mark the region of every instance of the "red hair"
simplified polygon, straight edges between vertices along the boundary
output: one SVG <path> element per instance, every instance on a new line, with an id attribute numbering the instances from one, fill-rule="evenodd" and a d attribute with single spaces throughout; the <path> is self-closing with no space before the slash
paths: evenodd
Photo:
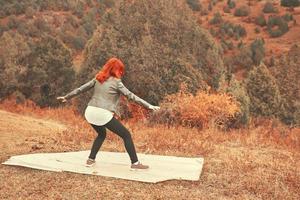
<path id="1" fill-rule="evenodd" d="M 119 75 L 117 74 L 123 75 L 124 73 L 124 69 L 125 67 L 122 61 L 114 57 L 108 60 L 102 68 L 96 75 L 96 79 L 101 83 L 102 83 L 108 79 L 111 76 L 118 78 L 121 78 L 117 76 Z"/>

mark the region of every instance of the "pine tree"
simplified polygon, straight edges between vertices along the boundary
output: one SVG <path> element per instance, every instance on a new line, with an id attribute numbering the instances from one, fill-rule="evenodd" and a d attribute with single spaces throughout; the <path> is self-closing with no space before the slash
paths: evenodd
<path id="1" fill-rule="evenodd" d="M 120 5 L 115 7 L 102 18 L 101 23 L 91 39 L 87 44 L 85 50 L 86 60 L 85 60 L 80 73 L 82 78 L 78 83 L 83 83 L 93 76 L 96 71 L 100 70 L 103 65 L 110 57 L 115 56 L 121 59 L 125 63 L 126 71 L 123 81 L 134 92 L 152 103 L 156 104 L 166 95 L 178 91 L 180 82 L 187 81 L 191 91 L 203 87 L 205 81 L 215 88 L 218 87 L 218 80 L 224 69 L 223 63 L 221 57 L 221 51 L 209 33 L 200 27 L 194 19 L 193 13 L 186 3 L 179 0 L 169 1 L 160 0 L 156 1 L 140 0 L 138 1 L 121 1 Z"/>
<path id="2" fill-rule="evenodd" d="M 255 67 L 250 71 L 246 80 L 246 87 L 250 100 L 250 109 L 251 113 L 257 116 L 278 116 L 281 104 L 281 98 L 278 86 L 275 79 L 271 74 L 267 67 L 262 63 L 257 67 Z"/>
<path id="3" fill-rule="evenodd" d="M 12 32 L 5 32 L 0 39 L 0 67 L 1 71 L 0 76 L 0 85 L 1 87 L 0 98 L 3 98 L 18 90 L 19 81 L 17 77 L 19 73 L 20 74 L 24 67 L 20 65 L 20 60 L 27 56 L 30 52 L 29 46 L 22 35 Z"/>
<path id="4" fill-rule="evenodd" d="M 238 80 L 237 81 L 233 75 L 230 81 L 228 88 L 227 87 L 226 92 L 234 96 L 236 99 L 240 104 L 241 111 L 239 115 L 237 116 L 236 120 L 235 125 L 244 124 L 244 125 L 248 124 L 248 123 L 250 119 L 250 99 L 248 95 L 244 85 L 240 82 Z"/>
<path id="5" fill-rule="evenodd" d="M 37 103 L 41 106 L 54 106 L 58 105 L 56 98 L 57 96 L 65 94 L 69 90 L 70 90 L 75 77 L 75 72 L 72 66 L 72 59 L 70 51 L 58 40 L 50 36 L 44 36 L 42 39 L 34 44 L 32 51 L 23 61 L 23 65 L 27 66 L 26 70 L 20 75 L 19 80 L 21 84 L 21 90 L 25 95 L 26 97 L 31 99 Z"/>
<path id="6" fill-rule="evenodd" d="M 254 64 L 257 65 L 261 64 L 260 63 L 263 59 L 265 55 L 264 41 L 261 37 L 260 39 L 256 39 L 256 40 L 252 42 L 250 47 L 252 52 L 252 57 L 251 55 Z"/>
<path id="7" fill-rule="evenodd" d="M 283 55 L 278 61 L 272 69 L 272 73 L 276 79 L 279 87 L 280 92 L 284 101 L 283 106 L 284 106 L 281 111 L 281 118 L 286 124 L 300 125 L 300 67 L 299 69 L 300 61 L 300 45 L 294 45 L 287 54 Z"/>

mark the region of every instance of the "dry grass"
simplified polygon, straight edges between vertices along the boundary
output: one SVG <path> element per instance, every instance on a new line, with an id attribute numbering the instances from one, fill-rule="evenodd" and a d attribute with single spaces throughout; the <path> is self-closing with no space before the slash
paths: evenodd
<path id="1" fill-rule="evenodd" d="M 189 156 L 203 156 L 205 160 L 203 171 L 199 181 L 194 182 L 173 180 L 155 184 L 149 184 L 106 177 L 90 176 L 66 172 L 62 173 L 34 170 L 27 168 L 6 166 L 0 165 L 0 199 L 132 199 L 276 199 L 300 199 L 300 191 L 300 133 L 299 129 L 289 129 L 278 122 L 267 120 L 256 120 L 249 129 L 240 129 L 229 132 L 222 132 L 214 128 L 210 128 L 200 131 L 196 128 L 176 127 L 167 127 L 163 125 L 150 125 L 135 119 L 122 122 L 130 130 L 138 152 L 166 155 Z M 1 148 L 0 159 L 1 163 L 12 155 L 34 152 L 53 152 L 89 149 L 95 134 L 85 121 L 74 112 L 72 107 L 53 109 L 40 109 L 31 104 L 17 106 L 11 101 L 7 101 L 0 104 L 0 109 L 21 113 L 20 119 L 25 115 L 30 115 L 35 121 L 34 117 L 64 123 L 68 128 L 67 130 L 54 132 L 45 128 L 41 127 L 42 135 L 34 134 L 30 137 L 26 136 L 18 142 L 11 138 L 9 140 L 10 148 Z M 103 146 L 102 150 L 113 151 L 124 151 L 123 142 L 115 135 L 108 132 L 108 137 Z M 8 126 L 8 122 L 2 115 L 1 126 Z M 28 126 L 33 126 L 34 121 L 28 121 Z M 9 131 L 22 131 L 21 127 Z M 20 122 L 15 122 L 16 127 Z M 23 132 L 19 132 L 20 138 Z M 39 148 L 35 148 L 37 144 Z"/>

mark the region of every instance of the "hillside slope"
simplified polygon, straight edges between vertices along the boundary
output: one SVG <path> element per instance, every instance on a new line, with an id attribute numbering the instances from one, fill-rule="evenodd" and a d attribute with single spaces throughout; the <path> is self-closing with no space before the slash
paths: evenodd
<path id="1" fill-rule="evenodd" d="M 293 44 L 300 42 L 300 7 L 296 7 L 293 11 L 289 11 L 287 8 L 280 6 L 279 1 L 272 1 L 274 8 L 279 11 L 276 13 L 264 13 L 263 9 L 266 2 L 271 2 L 266 0 L 260 1 L 239 0 L 234 2 L 237 2 L 235 8 L 231 9 L 231 13 L 227 13 L 222 9 L 227 5 L 227 1 L 217 2 L 207 14 L 202 16 L 196 13 L 199 17 L 202 26 L 208 29 L 214 26 L 209 23 L 209 22 L 213 17 L 215 13 L 219 12 L 221 15 L 223 20 L 230 22 L 237 25 L 238 24 L 245 28 L 246 32 L 246 36 L 240 39 L 246 44 L 250 44 L 252 42 L 257 38 L 263 38 L 265 42 L 266 54 L 267 57 L 271 57 L 272 55 L 277 56 L 281 55 L 285 53 L 291 48 Z M 268 34 L 266 26 L 261 27 L 255 23 L 255 18 L 260 15 L 264 15 L 267 21 L 269 16 L 283 16 L 286 14 L 292 14 L 294 21 L 295 19 L 296 25 L 293 21 L 289 22 L 289 31 L 280 37 L 273 38 Z M 234 15 L 235 9 L 241 6 L 249 5 L 250 1 L 250 11 L 248 16 L 238 17 Z M 206 8 L 209 4 L 210 0 L 201 1 L 202 6 Z M 260 29 L 260 32 L 255 32 L 256 28 Z M 239 41 L 233 41 L 236 46 Z M 219 42 L 219 39 L 216 40 Z M 234 49 L 234 51 L 238 49 Z"/>
<path id="2" fill-rule="evenodd" d="M 21 3 L 15 0 L 10 2 L 0 2 L 3 7 L 0 11 L 0 36 L 5 32 L 12 30 L 18 32 L 25 37 L 29 38 L 37 39 L 44 34 L 50 34 L 64 42 L 73 52 L 73 61 L 75 69 L 79 69 L 84 58 L 82 52 L 86 43 L 91 37 L 93 33 L 107 9 L 115 7 L 116 2 L 110 0 L 102 1 L 73 1 L 61 2 L 47 1 L 42 6 L 38 3 L 32 0 L 25 3 Z M 201 0 L 200 3 L 206 14 L 201 15 L 201 12 L 195 12 L 195 18 L 199 20 L 200 24 L 203 28 L 209 29 L 213 26 L 208 23 L 213 17 L 215 13 L 219 12 L 224 20 L 235 24 L 239 24 L 246 29 L 247 35 L 241 39 L 247 44 L 253 42 L 256 38 L 261 37 L 265 39 L 266 45 L 266 56 L 269 57 L 273 55 L 277 56 L 289 50 L 292 45 L 300 40 L 300 9 L 299 7 L 292 11 L 280 6 L 279 0 L 273 2 L 275 8 L 278 9 L 278 13 L 266 13 L 264 14 L 262 10 L 267 0 L 242 0 L 236 1 L 236 7 L 232 9 L 230 13 L 226 13 L 223 9 L 226 5 L 227 1 L 223 1 Z M 265 27 L 262 28 L 254 23 L 255 17 L 263 13 L 266 17 L 273 15 L 277 15 L 282 16 L 287 13 L 291 13 L 297 24 L 289 22 L 289 31 L 281 37 L 275 38 L 271 38 L 267 32 Z M 241 17 L 234 16 L 234 9 L 242 5 L 249 5 L 250 1 L 250 12 L 249 16 Z M 215 2 L 215 5 L 208 9 L 210 2 Z M 261 29 L 259 33 L 254 32 L 256 28 Z M 233 41 L 236 45 L 239 41 Z"/>
<path id="3" fill-rule="evenodd" d="M 203 156 L 205 160 L 200 180 L 195 182 L 174 180 L 155 184 L 149 184 L 106 177 L 92 176 L 64 172 L 60 173 L 36 170 L 25 168 L 0 165 L 0 199 L 113 199 L 117 198 L 126 199 L 300 199 L 300 176 L 300 158 L 298 138 L 299 132 L 291 132 L 288 138 L 277 141 L 276 131 L 281 130 L 276 128 L 270 133 L 261 127 L 256 128 L 244 133 L 230 133 L 224 134 L 210 130 L 200 132 L 194 129 L 158 126 L 154 127 L 147 127 L 142 123 L 123 122 L 131 130 L 138 152 L 166 155 L 187 156 Z M 64 127 L 60 123 L 28 117 L 7 112 L 1 110 L 0 115 L 1 124 L 0 135 L 1 142 L 0 163 L 13 155 L 43 152 L 57 152 L 89 149 L 91 141 L 80 144 L 74 144 L 71 140 L 66 141 L 62 135 L 68 132 L 55 136 L 54 132 Z M 102 150 L 109 151 L 124 151 L 122 141 L 115 136 L 109 133 L 108 138 L 104 143 Z M 79 132 L 86 133 L 86 128 L 75 126 L 69 132 L 74 138 L 78 137 Z M 173 137 L 175 131 L 177 136 Z"/>
<path id="4" fill-rule="evenodd" d="M 0 148 L 2 149 L 9 148 L 12 143 L 20 145 L 24 142 L 31 140 L 33 138 L 41 136 L 45 136 L 60 132 L 66 129 L 66 126 L 58 122 L 51 120 L 46 120 L 18 114 L 9 112 L 2 110 L 0 110 Z"/>

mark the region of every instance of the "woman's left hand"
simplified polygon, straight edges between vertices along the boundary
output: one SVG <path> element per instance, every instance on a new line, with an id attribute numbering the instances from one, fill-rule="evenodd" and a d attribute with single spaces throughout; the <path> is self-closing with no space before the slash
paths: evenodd
<path id="1" fill-rule="evenodd" d="M 156 111 L 160 109 L 160 108 L 161 107 L 157 106 L 150 105 L 149 108 L 150 109 L 154 111 Z"/>
<path id="2" fill-rule="evenodd" d="M 68 100 L 66 98 L 62 96 L 63 97 L 57 97 L 57 101 L 58 100 L 62 102 L 64 103 Z"/>

